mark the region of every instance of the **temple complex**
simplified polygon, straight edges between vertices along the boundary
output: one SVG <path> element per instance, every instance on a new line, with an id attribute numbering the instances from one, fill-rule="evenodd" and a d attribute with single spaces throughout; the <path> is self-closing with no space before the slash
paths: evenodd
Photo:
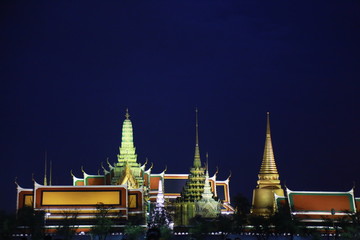
<path id="1" fill-rule="evenodd" d="M 25 206 L 31 207 L 38 211 L 45 211 L 45 227 L 47 233 L 55 232 L 59 225 L 71 214 L 77 215 L 78 225 L 77 232 L 89 232 L 94 226 L 99 205 L 108 209 L 108 217 L 112 219 L 114 228 L 121 229 L 129 221 L 136 220 L 137 224 L 154 227 L 165 224 L 183 229 L 189 227 L 191 218 L 198 216 L 212 220 L 222 214 L 233 214 L 235 211 L 230 202 L 230 176 L 224 180 L 217 180 L 217 171 L 210 178 L 208 164 L 208 154 L 206 154 L 206 166 L 201 161 L 199 137 L 198 112 L 196 109 L 195 128 L 195 149 L 191 167 L 188 173 L 168 173 L 166 169 L 159 173 L 152 172 L 153 165 L 149 166 L 147 160 L 143 164 L 139 164 L 134 141 L 133 126 L 127 110 L 122 127 L 121 141 L 116 161 L 113 165 L 108 160 L 105 167 L 101 162 L 102 173 L 88 174 L 81 165 L 82 177 L 77 177 L 71 172 L 73 185 L 66 185 L 52 186 L 50 177 L 49 185 L 45 173 L 43 185 L 38 183 L 33 179 L 33 188 L 24 188 L 17 184 L 17 210 Z M 294 191 L 287 188 L 283 189 L 281 185 L 273 151 L 270 127 L 270 116 L 267 112 L 266 134 L 264 151 L 256 188 L 253 191 L 252 205 L 250 214 L 267 218 L 286 206 L 292 218 L 304 223 L 310 227 L 324 227 L 328 220 L 336 221 L 360 212 L 360 198 L 355 198 L 353 189 L 347 192 L 311 191 Z"/>
<path id="2" fill-rule="evenodd" d="M 76 213 L 79 223 L 78 232 L 85 232 L 90 231 L 94 223 L 98 205 L 109 208 L 109 215 L 114 221 L 114 227 L 122 227 L 128 220 L 135 219 L 145 227 L 148 221 L 147 217 L 156 207 L 156 200 L 164 198 L 164 206 L 174 220 L 176 226 L 188 226 L 188 220 L 196 215 L 201 215 L 207 217 L 215 217 L 221 214 L 231 214 L 235 211 L 230 204 L 229 178 L 225 180 L 217 180 L 217 172 L 210 178 L 208 170 L 203 167 L 200 158 L 197 113 L 196 109 L 196 140 L 194 161 L 189 173 L 166 173 L 166 169 L 159 173 L 152 173 L 152 165 L 147 168 L 147 161 L 142 165 L 138 161 L 133 135 L 133 127 L 127 110 L 122 127 L 122 133 L 117 162 L 112 164 L 108 160 L 105 167 L 101 162 L 102 173 L 92 174 L 86 173 L 82 165 L 81 169 L 83 177 L 77 177 L 71 172 L 73 186 L 54 186 L 46 184 L 46 173 L 43 186 L 34 180 L 34 188 L 23 188 L 17 184 L 17 210 L 27 205 L 38 211 L 44 211 L 46 215 L 46 228 L 47 232 L 55 231 L 57 227 L 66 216 L 66 213 Z"/>

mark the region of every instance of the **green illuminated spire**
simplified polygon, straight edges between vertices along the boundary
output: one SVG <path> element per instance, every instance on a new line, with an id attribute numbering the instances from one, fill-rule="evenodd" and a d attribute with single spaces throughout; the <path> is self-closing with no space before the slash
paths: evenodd
<path id="1" fill-rule="evenodd" d="M 114 175 L 112 179 L 112 185 L 123 184 L 127 184 L 129 189 L 132 188 L 138 188 L 143 186 L 144 180 L 142 176 L 142 171 L 141 166 L 137 161 L 137 154 L 135 153 L 136 149 L 134 146 L 133 137 L 133 131 L 132 124 L 128 110 L 126 109 L 125 119 L 123 123 L 122 130 L 121 146 L 119 148 L 119 154 L 117 155 L 118 159 L 118 163 L 115 164 L 114 169 Z"/>
<path id="2" fill-rule="evenodd" d="M 200 152 L 199 147 L 199 143 L 198 126 L 198 110 L 197 108 L 195 109 L 196 115 L 196 139 L 195 148 L 194 161 L 193 165 L 196 169 L 197 168 L 201 167 Z"/>
<path id="3" fill-rule="evenodd" d="M 120 153 L 118 156 L 118 162 L 123 165 L 123 164 L 128 163 L 131 165 L 137 162 L 137 156 L 135 152 L 136 148 L 134 147 L 133 136 L 133 131 L 132 124 L 129 118 L 130 116 L 128 112 L 128 109 L 126 109 L 126 113 L 125 116 L 126 118 L 123 123 L 122 132 L 122 138 L 121 145 L 119 149 Z"/>
<path id="4" fill-rule="evenodd" d="M 198 111 L 197 109 L 195 110 L 196 114 L 196 139 L 195 150 L 193 166 L 190 170 L 189 178 L 188 179 L 185 185 L 181 194 L 181 201 L 192 202 L 199 200 L 201 198 L 203 191 L 205 179 L 205 168 L 203 168 L 201 163 L 200 156 L 199 144 L 198 129 Z"/>

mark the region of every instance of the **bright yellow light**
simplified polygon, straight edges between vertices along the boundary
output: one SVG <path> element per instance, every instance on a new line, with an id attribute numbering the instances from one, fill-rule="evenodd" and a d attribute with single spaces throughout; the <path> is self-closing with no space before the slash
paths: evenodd
<path id="1" fill-rule="evenodd" d="M 68 191 L 60 191 L 52 192 L 44 191 L 42 197 L 42 205 L 95 205 L 99 203 L 107 204 L 116 205 L 120 204 L 120 192 L 116 191 L 86 191 L 82 192 Z"/>
<path id="2" fill-rule="evenodd" d="M 26 206 L 32 206 L 33 202 L 33 196 L 31 195 L 25 195 L 24 204 Z"/>
<path id="3" fill-rule="evenodd" d="M 129 194 L 129 208 L 137 208 L 137 195 L 135 195 L 131 194 L 130 196 Z"/>

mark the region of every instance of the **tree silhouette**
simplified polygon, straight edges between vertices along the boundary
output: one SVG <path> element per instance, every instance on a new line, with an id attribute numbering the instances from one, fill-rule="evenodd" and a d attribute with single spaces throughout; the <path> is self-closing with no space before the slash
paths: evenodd
<path id="1" fill-rule="evenodd" d="M 271 223 L 270 219 L 262 216 L 250 215 L 248 219 L 249 222 L 253 227 L 252 231 L 254 232 L 259 240 L 264 240 L 268 239 L 271 233 L 271 229 L 270 227 Z"/>
<path id="2" fill-rule="evenodd" d="M 70 211 L 66 211 L 62 213 L 64 217 L 60 222 L 56 232 L 58 234 L 57 235 L 61 236 L 64 240 L 71 240 L 74 236 L 78 227 L 78 221 L 77 216 L 78 218 L 78 212 Z"/>
<path id="3" fill-rule="evenodd" d="M 234 228 L 233 230 L 238 233 L 243 232 L 244 228 L 244 227 L 248 222 L 248 217 L 250 210 L 251 205 L 247 198 L 241 194 L 238 194 L 234 197 L 232 202 L 235 208 L 235 214 L 233 215 L 234 225 L 233 223 Z"/>
<path id="4" fill-rule="evenodd" d="M 35 211 L 34 208 L 27 206 L 23 206 L 25 207 L 19 209 L 17 215 L 17 225 L 23 227 L 23 229 L 27 229 L 29 231 L 27 232 L 31 234 L 33 240 L 38 240 L 43 239 L 44 235 L 45 211 Z"/>
<path id="5" fill-rule="evenodd" d="M 214 232 L 212 231 L 216 230 L 216 225 L 214 221 L 215 220 L 207 219 L 206 219 L 198 215 L 189 220 L 190 225 L 189 232 L 191 237 L 197 240 L 201 240 L 205 239 L 209 232 Z"/>
<path id="6" fill-rule="evenodd" d="M 137 240 L 144 232 L 144 228 L 138 225 L 127 224 L 124 229 L 125 237 L 125 239 L 130 240 Z"/>
<path id="7" fill-rule="evenodd" d="M 12 237 L 11 235 L 15 232 L 16 226 L 16 219 L 14 215 L 7 214 L 3 211 L 0 211 L 0 239 L 4 239 L 4 240 L 13 238 Z"/>
<path id="8" fill-rule="evenodd" d="M 290 239 L 294 239 L 294 235 L 300 232 L 302 228 L 302 224 L 294 217 L 291 216 L 290 209 L 287 205 L 281 205 L 277 210 L 273 216 L 271 216 L 270 220 L 273 225 L 274 225 L 274 229 L 275 233 L 278 233 L 289 234 Z"/>
<path id="9" fill-rule="evenodd" d="M 95 220 L 95 223 L 92 229 L 91 228 L 91 233 L 98 237 L 101 240 L 105 240 L 111 229 L 113 222 L 109 215 L 110 210 L 114 208 L 111 206 L 107 206 L 100 202 L 97 206 L 97 212 Z"/>
<path id="10" fill-rule="evenodd" d="M 354 213 L 348 213 L 346 217 L 344 217 L 340 220 L 339 225 L 343 231 L 341 237 L 344 239 L 349 239 L 360 240 L 360 213 L 358 212 Z"/>

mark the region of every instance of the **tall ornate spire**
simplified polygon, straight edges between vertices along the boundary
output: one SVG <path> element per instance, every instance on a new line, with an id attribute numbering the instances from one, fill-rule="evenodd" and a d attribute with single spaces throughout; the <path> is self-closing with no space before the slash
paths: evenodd
<path id="1" fill-rule="evenodd" d="M 193 165 L 196 169 L 197 168 L 201 167 L 200 152 L 199 147 L 199 142 L 198 125 L 198 110 L 196 107 L 195 111 L 196 115 L 196 139 L 195 148 L 194 161 Z"/>
<path id="2" fill-rule="evenodd" d="M 137 188 L 143 186 L 144 180 L 142 176 L 142 172 L 141 165 L 137 162 L 137 158 L 136 149 L 134 145 L 133 136 L 133 130 L 132 123 L 130 119 L 130 115 L 127 108 L 126 110 L 125 119 L 123 123 L 122 130 L 121 146 L 119 148 L 119 154 L 117 155 L 118 161 L 114 167 L 114 175 L 111 181 L 113 185 L 120 184 L 128 184 L 128 188 Z"/>
<path id="3" fill-rule="evenodd" d="M 275 161 L 273 149 L 272 144 L 270 128 L 270 115 L 268 111 L 267 114 L 267 118 L 266 137 L 264 151 L 263 155 L 263 159 L 260 171 L 259 173 L 262 174 L 278 174 L 278 173 Z"/>
<path id="4" fill-rule="evenodd" d="M 118 156 L 118 161 L 121 163 L 129 162 L 134 164 L 137 160 L 137 156 L 135 152 L 136 148 L 135 150 L 133 139 L 133 129 L 131 121 L 129 118 L 130 116 L 127 108 L 125 116 L 126 118 L 123 123 L 122 132 L 122 136 L 121 145 L 119 149 L 120 153 Z"/>
<path id="5" fill-rule="evenodd" d="M 200 159 L 199 143 L 198 136 L 198 114 L 197 116 L 198 111 L 199 110 L 195 109 L 196 115 L 196 131 L 195 152 L 193 164 L 193 165 L 190 170 L 190 174 L 181 194 L 181 200 L 184 201 L 193 202 L 199 200 L 201 197 L 202 192 L 203 194 L 203 190 L 205 179 L 205 170 L 202 166 Z"/>
<path id="6" fill-rule="evenodd" d="M 267 117 L 266 136 L 262 164 L 259 172 L 258 177 L 257 185 L 253 192 L 253 200 L 252 204 L 251 213 L 256 215 L 269 216 L 274 213 L 274 193 L 280 196 L 284 196 L 284 192 L 280 184 L 279 176 L 276 165 L 273 151 L 272 144 L 270 128 L 270 124 L 269 113 L 267 113 Z"/>

